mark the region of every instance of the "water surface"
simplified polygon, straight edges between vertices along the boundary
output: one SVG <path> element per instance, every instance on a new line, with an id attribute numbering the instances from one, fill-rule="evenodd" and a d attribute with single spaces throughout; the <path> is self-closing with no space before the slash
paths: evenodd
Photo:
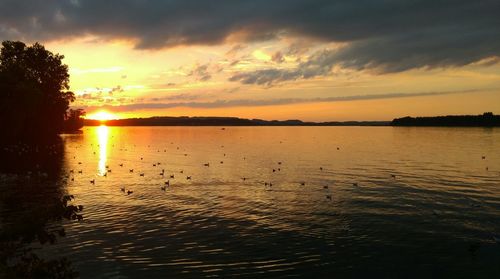
<path id="1" fill-rule="evenodd" d="M 85 208 L 83 221 L 63 223 L 68 234 L 55 245 L 44 247 L 40 252 L 48 256 L 67 256 L 83 278 L 136 278 L 148 276 L 203 277 L 221 276 L 266 277 L 347 277 L 378 276 L 387 278 L 443 276 L 492 278 L 500 276 L 500 245 L 493 240 L 500 230 L 500 129 L 463 128 L 322 127 L 178 127 L 86 127 L 82 135 L 65 135 L 64 186 Z M 129 195 L 121 191 L 121 187 L 134 192 Z M 165 191 L 160 188 L 170 182 Z"/>

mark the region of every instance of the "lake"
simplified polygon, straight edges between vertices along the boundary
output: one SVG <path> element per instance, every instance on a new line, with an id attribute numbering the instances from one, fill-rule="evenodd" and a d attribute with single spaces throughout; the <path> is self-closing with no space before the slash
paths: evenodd
<path id="1" fill-rule="evenodd" d="M 68 257 L 82 278 L 207 277 L 382 277 L 387 278 L 464 277 L 500 278 L 500 129 L 475 128 L 340 127 L 114 127 L 84 127 L 83 134 L 61 136 L 65 147 L 61 179 L 62 191 L 76 196 L 75 202 L 84 206 L 82 221 L 63 222 L 67 235 L 52 245 L 44 245 L 37 252 L 44 257 Z"/>

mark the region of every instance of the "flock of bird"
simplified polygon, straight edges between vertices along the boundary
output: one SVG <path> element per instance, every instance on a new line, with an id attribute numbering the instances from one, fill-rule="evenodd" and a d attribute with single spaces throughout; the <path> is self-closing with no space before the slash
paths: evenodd
<path id="1" fill-rule="evenodd" d="M 164 178 L 168 177 L 169 179 L 164 182 L 164 183 L 158 187 L 162 191 L 166 191 L 171 185 L 171 180 L 177 179 L 176 178 L 175 174 L 166 174 L 165 168 L 162 168 L 158 175 Z M 271 168 L 272 173 L 281 172 L 283 161 L 276 162 L 276 167 Z M 255 181 L 262 184 L 269 189 L 273 187 L 273 182 L 267 181 Z M 134 193 L 134 191 L 130 189 L 126 189 L 125 187 L 121 187 L 120 190 L 123 194 L 130 195 Z M 112 173 L 112 169 L 107 164 L 105 167 L 106 170 L 100 176 L 107 177 L 109 173 Z M 160 162 L 153 162 L 151 164 L 153 168 L 159 168 L 163 164 Z M 332 201 L 332 197 L 331 193 L 325 194 L 325 199 Z M 202 167 L 211 167 L 210 162 L 202 163 Z M 298 186 L 306 186 L 306 182 L 303 181 L 298 182 Z M 192 175 L 185 175 L 185 180 L 192 180 Z M 96 185 L 96 180 L 95 178 L 89 181 L 91 185 Z M 390 174 L 390 178 L 394 180 L 398 177 L 394 174 Z M 352 182 L 352 186 L 356 187 L 360 186 L 358 182 Z M 139 172 L 139 177 L 145 177 L 145 172 Z M 329 185 L 325 185 L 322 187 L 325 191 L 329 189 Z M 117 165 L 122 169 L 125 165 L 124 163 L 120 163 Z M 129 173 L 134 173 L 135 169 L 133 168 L 128 169 Z M 242 177 L 241 180 L 246 181 L 250 179 L 247 177 Z M 323 171 L 325 170 L 321 165 L 318 171 Z M 75 172 L 72 168 L 69 172 L 70 174 L 74 174 Z M 78 174 L 82 174 L 84 170 L 77 170 Z M 180 170 L 179 173 L 184 175 L 184 170 Z M 144 157 L 140 157 L 139 159 L 144 162 Z M 188 153 L 183 153 L 183 156 L 188 156 Z M 485 161 L 486 156 L 480 157 Z M 223 159 L 218 163 L 224 164 Z M 74 177 L 75 176 L 71 177 L 71 181 L 74 181 Z M 122 151 L 127 151 L 127 149 L 119 149 Z M 180 147 L 176 147 L 176 151 L 180 149 Z M 163 149 L 163 152 L 167 152 L 167 149 Z M 82 165 L 82 162 L 78 162 L 78 165 Z M 226 157 L 226 153 L 223 153 L 223 156 Z M 340 146 L 335 149 L 340 150 Z M 161 152 L 159 148 L 156 152 Z M 94 150 L 93 155 L 97 154 Z M 246 160 L 246 157 L 243 157 L 243 160 Z M 223 144 L 220 148 L 224 148 Z M 97 145 L 98 149 L 101 146 Z M 437 214 L 435 211 L 434 213 L 436 216 Z"/>
<path id="2" fill-rule="evenodd" d="M 158 174 L 161 177 L 166 178 L 170 178 L 158 187 L 162 191 L 166 191 L 171 185 L 171 180 L 178 179 L 175 174 L 167 174 L 163 167 Z M 276 162 L 276 167 L 271 168 L 272 173 L 281 172 L 283 163 L 282 161 Z M 107 177 L 109 173 L 112 173 L 112 170 L 109 165 L 105 165 L 105 171 L 100 175 L 103 177 Z M 126 195 L 130 195 L 134 193 L 134 191 L 125 187 L 121 187 L 120 191 Z M 262 184 L 270 190 L 273 186 L 273 182 L 259 181 L 255 182 Z M 154 168 L 159 168 L 163 164 L 160 162 L 154 162 L 150 164 Z M 71 176 L 71 181 L 74 181 L 74 174 L 76 170 L 72 169 L 68 171 Z M 207 168 L 211 166 L 210 162 L 206 162 L 201 164 L 202 167 L 207 167 Z M 325 198 L 331 201 L 333 196 L 329 193 L 330 194 L 325 194 Z M 193 175 L 185 175 L 185 180 L 192 180 Z M 92 185 L 96 185 L 96 178 L 91 180 L 88 182 Z M 299 186 L 306 186 L 306 181 L 302 181 L 297 184 Z M 139 177 L 145 177 L 146 175 L 144 171 L 139 172 Z M 128 171 L 130 173 L 136 173 L 136 170 L 133 168 L 129 168 Z M 242 177 L 241 180 L 243 181 L 247 181 L 251 178 L 246 177 Z M 122 169 L 125 165 L 124 163 L 120 163 L 117 165 Z M 80 169 L 76 172 L 79 174 L 83 174 L 83 170 Z M 145 161 L 143 156 L 138 158 L 138 159 L 143 162 Z M 356 181 L 351 185 L 356 186 L 360 186 Z M 330 188 L 327 186 L 323 186 L 322 189 L 327 190 Z M 180 170 L 178 174 L 184 174 L 184 170 Z M 319 167 L 320 172 L 324 170 L 323 167 Z M 120 151 L 128 151 L 128 149 L 120 149 Z M 224 164 L 224 160 L 220 160 L 219 163 Z M 183 156 L 188 156 L 188 153 L 183 153 Z M 221 154 L 226 158 L 226 153 Z M 176 151 L 180 149 L 180 147 L 176 147 Z M 159 148 L 156 152 L 162 152 Z M 163 152 L 167 152 L 167 149 L 163 149 Z M 93 151 L 93 155 L 97 155 L 95 151 Z M 76 164 L 82 165 L 81 161 Z M 92 143 L 90 147 L 95 147 Z M 101 147 L 98 143 L 97 148 Z M 337 147 L 337 150 L 340 150 L 340 147 Z M 246 160 L 246 157 L 243 157 L 243 160 Z M 224 148 L 223 144 L 220 148 Z M 72 159 L 76 159 L 75 155 Z M 134 147 L 138 147 L 135 144 Z M 394 174 L 392 177 L 395 178 Z M 148 144 L 148 149 L 150 146 Z"/>

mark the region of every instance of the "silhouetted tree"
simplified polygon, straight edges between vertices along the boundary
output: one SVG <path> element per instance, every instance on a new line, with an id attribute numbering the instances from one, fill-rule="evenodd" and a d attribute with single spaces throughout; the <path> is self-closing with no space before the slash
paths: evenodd
<path id="1" fill-rule="evenodd" d="M 3 133 L 1 141 L 7 142 L 22 141 L 37 141 L 51 138 L 63 130 L 65 117 L 70 103 L 75 100 L 73 92 L 69 91 L 69 81 L 68 66 L 62 63 L 63 55 L 55 54 L 45 49 L 43 45 L 36 43 L 30 46 L 18 41 L 3 41 L 0 53 L 0 115 L 1 127 L 9 132 Z"/>
<path id="2" fill-rule="evenodd" d="M 85 111 L 82 109 L 78 109 L 72 110 L 74 109 L 69 109 L 65 115 L 65 119 L 63 131 L 68 132 L 72 132 L 78 130 L 84 126 L 84 121 L 83 116 L 85 115 Z"/>

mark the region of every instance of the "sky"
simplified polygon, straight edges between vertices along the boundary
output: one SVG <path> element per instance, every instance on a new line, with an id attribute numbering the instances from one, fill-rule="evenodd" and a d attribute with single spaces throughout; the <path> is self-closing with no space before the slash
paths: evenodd
<path id="1" fill-rule="evenodd" d="M 166 1 L 138 0 L 0 0 L 0 40 L 21 40 L 27 43 L 41 42 L 52 52 L 63 54 L 70 71 L 70 86 L 77 98 L 72 107 L 86 109 L 89 119 L 105 110 L 114 118 L 161 116 L 230 116 L 273 120 L 299 119 L 309 121 L 390 120 L 396 117 L 462 114 L 500 113 L 500 1 L 496 0 L 362 0 L 358 1 L 338 0 L 173 0 Z"/>

